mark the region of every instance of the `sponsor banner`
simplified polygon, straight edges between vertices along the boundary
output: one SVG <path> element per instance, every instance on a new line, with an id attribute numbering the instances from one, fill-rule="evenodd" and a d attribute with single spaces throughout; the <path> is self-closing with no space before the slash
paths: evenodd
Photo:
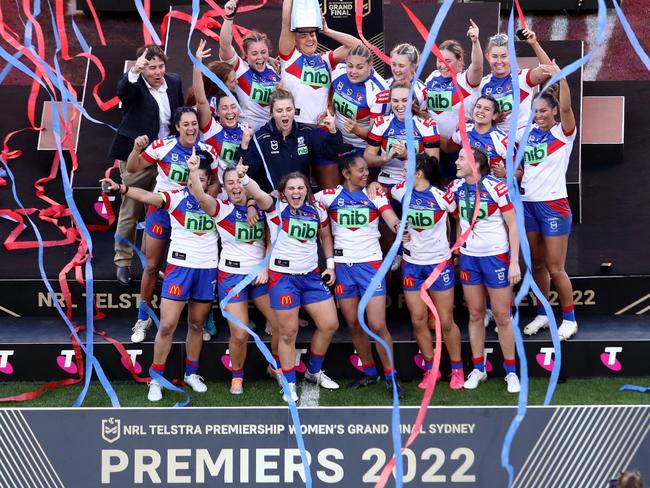
<path id="1" fill-rule="evenodd" d="M 648 342 L 632 340 L 602 341 L 572 341 L 562 343 L 562 359 L 561 378 L 619 376 L 647 376 L 647 362 Z M 77 377 L 78 369 L 74 353 L 69 344 L 0 344 L 0 381 L 49 381 Z M 210 342 L 204 343 L 201 355 L 199 372 L 206 380 L 228 382 L 231 377 L 231 365 L 227 342 Z M 351 378 L 363 373 L 360 359 L 351 343 L 333 342 L 330 347 L 323 367 L 333 379 Z M 406 342 L 395 339 L 394 346 L 396 368 L 404 381 L 419 381 L 424 371 L 424 360 L 416 344 L 411 341 Z M 529 376 L 534 377 L 549 377 L 555 362 L 555 351 L 550 341 L 525 341 Z M 95 354 L 111 381 L 131 379 L 126 358 L 122 358 L 112 345 L 98 341 L 95 345 Z M 138 344 L 125 343 L 126 350 L 137 374 L 146 377 L 153 358 L 153 343 L 147 342 Z M 503 359 L 498 342 L 493 340 L 487 342 L 484 350 L 487 373 L 496 381 L 501 381 L 505 374 L 502 364 Z M 252 381 L 267 379 L 266 370 L 268 365 L 259 350 L 251 344 L 245 362 L 246 377 Z M 164 374 L 170 379 L 183 378 L 185 351 L 182 343 L 177 342 L 172 345 Z M 296 349 L 295 369 L 300 374 L 305 373 L 308 361 L 309 343 L 299 340 Z M 446 379 L 451 370 L 446 349 L 442 350 L 441 371 Z M 472 357 L 469 342 L 462 343 L 462 356 L 467 360 Z M 467 363 L 464 369 L 468 372 L 471 365 Z"/>
<path id="2" fill-rule="evenodd" d="M 235 486 L 305 487 L 305 475 L 293 434 L 288 408 L 176 409 L 9 409 L 0 411 L 0 440 L 4 446 L 0 475 L 11 486 L 119 487 L 132 486 Z M 517 475 L 513 487 L 550 486 L 607 486 L 608 481 L 626 468 L 639 469 L 645 478 L 650 477 L 649 405 L 617 407 L 530 407 L 511 448 L 511 461 Z M 404 485 L 418 487 L 435 486 L 506 487 L 508 478 L 500 462 L 500 446 L 517 409 L 509 408 L 430 408 L 416 441 L 403 455 Z M 320 408 L 299 409 L 313 487 L 372 487 L 392 454 L 390 408 Z M 400 430 L 404 441 L 409 436 L 417 409 L 402 408 Z"/>
<path id="3" fill-rule="evenodd" d="M 578 314 L 619 314 L 637 315 L 650 314 L 650 281 L 647 276 L 623 277 L 614 276 L 610 277 L 573 277 L 572 282 L 574 289 L 574 305 Z M 11 297 L 11 299 L 0 299 L 0 307 L 18 316 L 56 316 L 54 302 L 41 282 L 37 280 L 0 280 L 0 297 Z M 112 316 L 128 314 L 133 315 L 137 310 L 139 299 L 139 281 L 134 281 L 130 288 L 126 288 L 114 281 L 104 280 L 95 280 L 95 303 L 103 311 Z M 394 273 L 394 278 L 390 284 L 387 299 L 387 310 L 389 318 L 403 318 L 406 307 L 402 286 L 400 273 Z M 82 306 L 85 295 L 75 282 L 70 282 L 73 301 L 73 314 L 83 314 Z M 537 303 L 537 299 L 531 292 L 523 301 L 521 306 L 523 311 L 532 313 Z M 464 311 L 460 285 L 456 289 L 456 307 Z M 560 307 L 557 292 L 551 290 L 550 302 L 553 307 Z M 157 310 L 159 303 L 159 297 L 154 295 L 153 308 Z M 63 295 L 59 293 L 56 299 L 64 307 Z M 52 282 L 54 289 L 58 289 L 58 283 Z"/>

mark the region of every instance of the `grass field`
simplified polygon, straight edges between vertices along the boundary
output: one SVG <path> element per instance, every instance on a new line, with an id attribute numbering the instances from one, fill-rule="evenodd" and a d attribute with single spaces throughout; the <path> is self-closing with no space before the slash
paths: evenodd
<path id="1" fill-rule="evenodd" d="M 558 385 L 553 401 L 553 405 L 585 405 L 650 404 L 650 394 L 629 391 L 619 392 L 618 388 L 626 383 L 650 387 L 650 376 L 638 377 L 572 379 Z M 226 383 L 208 383 L 208 392 L 203 394 L 193 394 L 190 406 L 197 407 L 274 406 L 285 404 L 280 397 L 278 385 L 269 379 L 245 383 L 245 394 L 238 396 L 231 395 Z M 475 390 L 451 391 L 446 382 L 439 382 L 430 405 L 434 406 L 465 406 L 516 405 L 518 396 L 505 392 L 505 384 L 500 378 L 492 378 Z M 393 403 L 382 382 L 362 390 L 352 391 L 344 388 L 346 381 L 341 381 L 342 389 L 337 391 L 320 390 L 319 405 L 324 406 L 388 406 Z M 79 384 L 46 392 L 33 401 L 1 403 L 0 407 L 70 407 L 82 389 Z M 130 382 L 113 382 L 114 387 L 123 407 L 151 406 L 146 397 L 148 387 Z M 0 383 L 0 398 L 38 389 L 43 383 L 27 382 Z M 84 403 L 85 407 L 110 407 L 109 401 L 98 382 L 93 382 Z M 530 381 L 529 405 L 543 405 L 548 381 L 533 377 Z M 423 395 L 415 382 L 403 383 L 407 393 L 401 405 L 419 405 Z M 154 405 L 167 408 L 183 398 L 180 394 L 164 391 L 164 399 Z"/>

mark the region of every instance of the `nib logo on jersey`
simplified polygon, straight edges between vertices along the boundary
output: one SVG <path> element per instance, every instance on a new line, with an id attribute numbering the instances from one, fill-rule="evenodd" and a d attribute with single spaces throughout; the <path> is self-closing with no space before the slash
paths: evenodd
<path id="1" fill-rule="evenodd" d="M 14 370 L 13 366 L 9 361 L 9 357 L 14 355 L 14 350 L 0 350 L 0 373 L 7 375 L 13 374 Z"/>
<path id="2" fill-rule="evenodd" d="M 617 358 L 617 354 L 623 352 L 623 348 L 619 346 L 620 347 L 605 347 L 604 352 L 600 354 L 600 359 L 603 365 L 609 369 L 613 371 L 618 372 L 622 370 L 622 366 L 621 362 Z"/>
<path id="3" fill-rule="evenodd" d="M 76 374 L 78 371 L 74 350 L 61 350 L 60 355 L 56 359 L 57 364 L 61 369 L 67 373 L 72 374 Z"/>
<path id="4" fill-rule="evenodd" d="M 553 358 L 556 350 L 552 347 L 542 347 L 539 352 L 536 356 L 536 360 L 539 366 L 540 366 L 547 371 L 551 371 L 554 366 L 554 360 Z"/>
<path id="5" fill-rule="evenodd" d="M 132 365 L 133 369 L 136 374 L 140 374 L 142 371 L 142 367 L 137 360 L 138 356 L 142 355 L 143 349 L 131 350 L 126 349 L 129 356 L 131 365 Z M 130 361 L 123 357 L 121 359 L 121 363 L 126 370 L 129 370 L 129 362 Z"/>

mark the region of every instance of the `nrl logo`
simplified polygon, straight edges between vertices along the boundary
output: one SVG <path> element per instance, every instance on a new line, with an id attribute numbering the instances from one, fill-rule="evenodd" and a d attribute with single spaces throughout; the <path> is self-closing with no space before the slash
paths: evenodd
<path id="1" fill-rule="evenodd" d="M 102 422 L 101 435 L 102 439 L 109 443 L 113 443 L 119 439 L 121 434 L 120 425 L 120 420 L 111 417 L 108 419 L 103 419 Z"/>
<path id="2" fill-rule="evenodd" d="M 275 151 L 278 150 L 279 145 L 277 140 L 271 140 L 270 143 L 271 149 Z"/>

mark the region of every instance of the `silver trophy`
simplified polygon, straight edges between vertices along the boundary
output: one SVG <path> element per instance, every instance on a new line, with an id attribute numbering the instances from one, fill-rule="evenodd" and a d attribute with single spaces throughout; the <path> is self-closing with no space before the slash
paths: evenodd
<path id="1" fill-rule="evenodd" d="M 320 31 L 323 28 L 321 12 L 318 0 L 293 0 L 291 16 L 291 31 L 306 32 L 316 30 Z"/>

